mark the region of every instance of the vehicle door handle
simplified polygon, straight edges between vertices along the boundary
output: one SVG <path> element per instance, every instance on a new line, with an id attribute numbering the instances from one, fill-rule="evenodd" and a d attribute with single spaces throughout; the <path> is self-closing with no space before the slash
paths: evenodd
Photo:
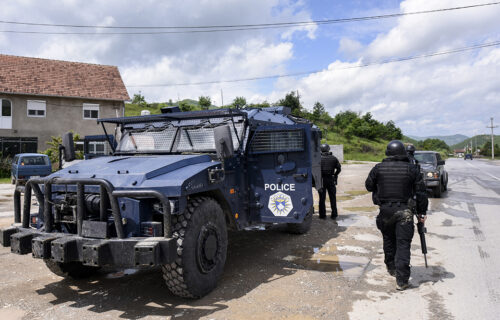
<path id="1" fill-rule="evenodd" d="M 308 174 L 309 173 L 296 173 L 298 174 L 293 174 L 293 177 L 296 178 L 307 178 Z"/>

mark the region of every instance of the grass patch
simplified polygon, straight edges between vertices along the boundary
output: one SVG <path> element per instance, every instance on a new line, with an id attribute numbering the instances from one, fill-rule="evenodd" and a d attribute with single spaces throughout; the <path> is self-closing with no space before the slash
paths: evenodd
<path id="1" fill-rule="evenodd" d="M 388 141 L 382 140 L 371 140 L 354 136 L 350 138 L 348 138 L 336 132 L 331 131 L 327 133 L 326 138 L 328 144 L 344 144 L 344 160 L 374 161 L 379 163 L 385 156 L 385 151 Z"/>
<path id="2" fill-rule="evenodd" d="M 370 192 L 363 190 L 351 190 L 350 191 L 346 191 L 344 192 L 350 195 L 355 196 L 356 196 L 368 194 Z"/>
<path id="3" fill-rule="evenodd" d="M 9 177 L 7 178 L 0 178 L 0 184 L 11 184 L 11 178 Z"/>
<path id="4" fill-rule="evenodd" d="M 361 211 L 364 212 L 369 212 L 374 211 L 378 209 L 378 207 L 374 206 L 362 206 L 358 207 L 344 207 L 343 209 L 348 211 L 357 212 Z"/>

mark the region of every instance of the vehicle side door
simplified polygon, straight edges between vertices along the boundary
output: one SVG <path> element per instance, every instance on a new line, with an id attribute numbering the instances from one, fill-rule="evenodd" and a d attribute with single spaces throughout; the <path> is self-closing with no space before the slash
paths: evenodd
<path id="1" fill-rule="evenodd" d="M 19 155 L 15 155 L 12 162 L 11 169 L 11 175 L 12 177 L 17 178 L 18 173 L 19 157 L 20 159 Z"/>
<path id="2" fill-rule="evenodd" d="M 311 129 L 309 125 L 296 125 L 289 125 L 259 126 L 253 134 L 248 145 L 248 165 L 247 169 L 249 185 L 250 216 L 252 221 L 257 222 L 272 223 L 301 222 L 313 204 L 312 197 L 312 179 L 310 146 L 311 140 Z"/>

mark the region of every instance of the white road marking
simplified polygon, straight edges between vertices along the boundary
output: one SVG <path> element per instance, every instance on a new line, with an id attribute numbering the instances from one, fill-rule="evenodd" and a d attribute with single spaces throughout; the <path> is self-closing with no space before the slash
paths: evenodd
<path id="1" fill-rule="evenodd" d="M 466 164 L 483 172 L 484 173 L 497 180 L 500 181 L 500 178 L 497 177 L 487 172 L 480 168 L 475 166 L 468 162 L 466 162 Z"/>

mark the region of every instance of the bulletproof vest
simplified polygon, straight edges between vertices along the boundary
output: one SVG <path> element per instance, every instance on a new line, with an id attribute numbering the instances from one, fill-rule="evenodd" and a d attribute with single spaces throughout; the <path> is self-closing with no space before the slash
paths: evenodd
<path id="1" fill-rule="evenodd" d="M 321 171 L 322 175 L 332 175 L 334 174 L 337 163 L 338 160 L 330 153 L 323 153 L 321 157 Z"/>
<path id="2" fill-rule="evenodd" d="M 377 185 L 377 192 L 378 198 L 382 203 L 387 202 L 399 202 L 406 203 L 413 195 L 412 183 L 409 169 L 410 165 L 408 162 L 398 161 L 384 161 L 378 166 Z"/>

